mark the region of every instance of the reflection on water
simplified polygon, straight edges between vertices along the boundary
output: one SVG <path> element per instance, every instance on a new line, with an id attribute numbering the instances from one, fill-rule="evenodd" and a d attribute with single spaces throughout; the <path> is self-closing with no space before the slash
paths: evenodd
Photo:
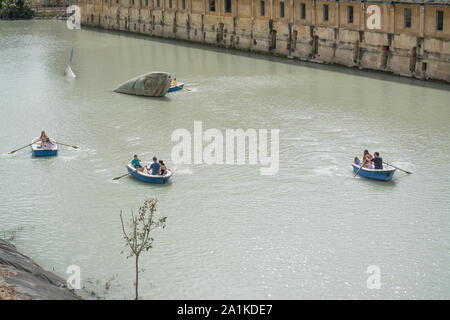
<path id="1" fill-rule="evenodd" d="M 118 278 L 107 294 L 108 299 L 131 296 L 134 276 L 132 262 L 119 253 L 124 248 L 118 211 L 135 209 L 147 197 L 159 197 L 159 213 L 168 216 L 168 228 L 155 234 L 154 249 L 143 257 L 142 296 L 146 298 L 450 298 L 449 250 L 450 120 L 448 87 L 371 73 L 337 72 L 337 68 L 286 63 L 216 50 L 202 50 L 195 46 L 88 30 L 68 31 L 62 22 L 50 21 L 0 22 L 0 173 L 2 178 L 0 198 L 0 232 L 20 227 L 15 242 L 20 249 L 45 267 L 64 276 L 67 265 L 80 265 L 83 279 L 99 279 L 104 283 L 117 273 Z M 178 165 L 171 163 L 172 131 L 183 127 L 192 132 L 195 120 L 203 120 L 203 129 L 280 129 L 280 170 L 276 176 L 260 176 L 259 166 L 205 165 Z M 112 88 L 135 75 L 158 70 L 169 72 L 190 89 L 168 95 L 163 99 L 149 99 L 113 93 Z M 408 176 L 398 171 L 391 183 L 381 183 L 353 177 L 351 160 L 365 149 L 380 152 L 385 160 L 415 173 Z M 112 178 L 127 172 L 125 166 L 135 153 L 148 162 L 154 154 L 176 171 L 171 183 L 160 187 L 143 184 L 129 177 L 113 182 Z M 8 151 L 24 145 L 43 129 L 63 143 L 81 145 L 79 150 L 61 147 L 59 156 L 51 159 L 33 159 L 28 148 L 9 156 Z M 381 290 L 368 290 L 366 268 L 372 265 L 381 267 Z M 64 78 L 64 72 L 72 46 L 75 50 L 72 66 L 77 79 Z"/>

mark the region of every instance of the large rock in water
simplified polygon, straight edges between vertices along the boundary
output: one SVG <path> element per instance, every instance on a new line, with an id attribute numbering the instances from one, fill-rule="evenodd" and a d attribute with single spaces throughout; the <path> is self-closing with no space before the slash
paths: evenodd
<path id="1" fill-rule="evenodd" d="M 171 84 L 172 79 L 170 74 L 165 72 L 152 72 L 145 74 L 129 80 L 125 82 L 115 89 L 114 92 L 137 95 L 141 96 L 160 97 L 165 96 Z"/>

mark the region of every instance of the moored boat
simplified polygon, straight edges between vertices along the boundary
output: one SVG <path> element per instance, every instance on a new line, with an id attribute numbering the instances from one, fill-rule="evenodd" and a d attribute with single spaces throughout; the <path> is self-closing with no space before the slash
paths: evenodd
<path id="1" fill-rule="evenodd" d="M 58 146 L 54 140 L 50 138 L 50 140 L 53 144 L 53 145 L 52 149 L 46 149 L 42 148 L 41 143 L 39 140 L 39 137 L 36 138 L 32 140 L 31 148 L 33 156 L 38 157 L 46 157 L 57 156 L 58 150 Z"/>
<path id="2" fill-rule="evenodd" d="M 128 172 L 135 178 L 141 181 L 148 183 L 159 184 L 163 184 L 168 182 L 172 175 L 172 171 L 168 170 L 167 174 L 165 176 L 157 175 L 151 175 L 146 172 L 140 172 L 135 169 L 131 164 L 128 164 L 127 167 Z"/>
<path id="3" fill-rule="evenodd" d="M 184 83 L 181 83 L 175 86 L 173 86 L 171 85 L 168 91 L 168 92 L 172 92 L 177 91 L 183 89 L 184 85 Z"/>
<path id="4" fill-rule="evenodd" d="M 394 174 L 396 170 L 397 169 L 387 165 L 384 165 L 383 169 L 371 169 L 363 167 L 361 168 L 357 165 L 353 163 L 352 165 L 353 169 L 354 172 L 361 176 L 365 178 L 376 180 L 385 181 L 390 181 L 393 177 Z"/>

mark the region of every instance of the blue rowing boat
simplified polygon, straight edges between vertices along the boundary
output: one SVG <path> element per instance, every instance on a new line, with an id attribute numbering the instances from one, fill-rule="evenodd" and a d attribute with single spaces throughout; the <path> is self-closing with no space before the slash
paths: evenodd
<path id="1" fill-rule="evenodd" d="M 396 169 L 390 166 L 385 165 L 383 169 L 372 169 L 366 168 L 364 167 L 360 169 L 360 166 L 357 165 L 353 163 L 352 165 L 354 173 L 358 172 L 358 175 L 365 178 L 376 180 L 385 181 L 389 181 L 392 179 Z"/>
<path id="2" fill-rule="evenodd" d="M 41 143 L 38 138 L 34 138 L 32 142 L 31 147 L 32 153 L 34 157 L 46 157 L 57 156 L 58 150 L 58 146 L 54 140 L 50 139 L 53 144 L 52 148 L 48 149 L 42 148 Z"/>
<path id="3" fill-rule="evenodd" d="M 183 89 L 184 85 L 184 83 L 181 83 L 175 86 L 173 86 L 171 85 L 168 91 L 168 92 L 172 92 L 177 91 Z"/>
<path id="4" fill-rule="evenodd" d="M 165 176 L 157 175 L 152 175 L 148 174 L 144 171 L 145 172 L 140 172 L 135 169 L 131 164 L 128 164 L 127 167 L 128 172 L 135 178 L 143 182 L 157 184 L 163 184 L 168 182 L 172 175 L 172 173 L 169 169 Z"/>

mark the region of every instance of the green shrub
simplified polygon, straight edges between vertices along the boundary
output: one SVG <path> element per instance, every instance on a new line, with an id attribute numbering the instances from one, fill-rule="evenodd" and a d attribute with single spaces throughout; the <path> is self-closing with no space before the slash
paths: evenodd
<path id="1" fill-rule="evenodd" d="M 17 19 L 31 19 L 34 15 L 34 10 L 32 10 L 30 3 L 26 0 L 0 0 L 0 19 L 16 20 Z"/>

